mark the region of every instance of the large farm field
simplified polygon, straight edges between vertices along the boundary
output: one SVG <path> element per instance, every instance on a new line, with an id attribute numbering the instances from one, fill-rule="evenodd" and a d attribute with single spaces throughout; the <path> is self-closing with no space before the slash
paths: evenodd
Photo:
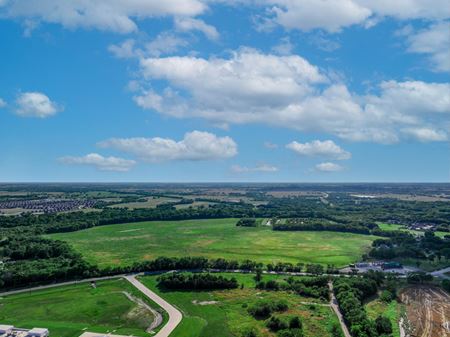
<path id="1" fill-rule="evenodd" d="M 359 260 L 364 252 L 368 250 L 375 236 L 332 232 L 289 232 L 273 231 L 268 227 L 249 228 L 245 227 L 235 227 L 237 219 L 211 219 L 207 220 L 167 221 L 142 222 L 96 227 L 76 232 L 52 234 L 51 238 L 67 241 L 89 261 L 103 267 L 110 265 L 127 265 L 137 261 L 148 260 L 162 256 L 173 257 L 196 256 L 242 260 L 249 259 L 259 262 L 269 263 L 278 262 L 331 264 L 342 266 Z"/>
<path id="2" fill-rule="evenodd" d="M 255 282 L 252 274 L 231 274 L 221 273 L 228 278 L 235 277 L 240 284 L 244 284 L 243 289 L 239 289 L 220 291 L 167 291 L 159 289 L 157 285 L 157 276 L 149 276 L 141 277 L 140 281 L 182 311 L 183 315 L 183 320 L 170 337 L 203 337 L 218 336 L 222 337 L 245 336 L 244 332 L 254 329 L 259 337 L 271 337 L 277 335 L 266 328 L 266 319 L 255 319 L 248 312 L 248 308 L 256 302 L 263 300 L 272 301 L 284 300 L 290 307 L 282 316 L 298 316 L 301 320 L 303 327 L 304 337 L 331 337 L 333 325 L 340 331 L 338 320 L 328 304 L 312 298 L 305 298 L 293 293 L 284 291 L 264 291 L 255 289 Z M 283 277 L 264 275 L 263 280 L 274 279 Z M 304 304 L 313 302 L 319 304 Z"/>
<path id="3" fill-rule="evenodd" d="M 102 333 L 131 334 L 135 336 L 149 336 L 145 331 L 153 323 L 154 315 L 138 301 L 142 295 L 130 284 L 123 279 L 98 282 L 95 289 L 88 283 L 52 288 L 38 291 L 7 296 L 0 299 L 0 322 L 23 328 L 44 327 L 49 328 L 51 336 L 66 337 L 77 337 L 85 331 Z"/>

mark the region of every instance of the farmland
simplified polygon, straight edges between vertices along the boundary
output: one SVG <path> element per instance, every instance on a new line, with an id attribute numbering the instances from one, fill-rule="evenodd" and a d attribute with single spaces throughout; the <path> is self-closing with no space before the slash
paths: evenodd
<path id="1" fill-rule="evenodd" d="M 202 256 L 210 258 L 220 258 L 240 260 L 250 259 L 259 262 L 269 263 L 277 262 L 333 264 L 337 266 L 342 266 L 359 260 L 361 256 L 369 247 L 375 236 L 346 233 L 324 232 L 276 232 L 267 227 L 248 228 L 235 226 L 237 219 L 210 219 L 208 220 L 164 221 L 144 222 L 102 226 L 76 232 L 52 234 L 50 238 L 66 241 L 78 251 L 90 262 L 95 263 L 102 267 L 110 265 L 127 265 L 137 261 L 148 260 L 161 256 L 173 257 L 194 256 Z"/>
<path id="2" fill-rule="evenodd" d="M 265 327 L 265 320 L 257 320 L 248 314 L 247 308 L 260 299 L 275 300 L 285 300 L 289 305 L 289 309 L 286 315 L 298 315 L 303 323 L 304 337 L 331 337 L 331 330 L 334 325 L 338 325 L 337 318 L 329 307 L 324 305 L 312 305 L 304 304 L 300 302 L 322 302 L 309 298 L 303 298 L 290 292 L 280 291 L 275 292 L 256 290 L 253 275 L 222 273 L 227 277 L 236 277 L 240 284 L 244 284 L 244 288 L 224 291 L 168 291 L 157 289 L 157 276 L 148 276 L 139 278 L 147 287 L 158 293 L 183 312 L 183 320 L 179 327 L 174 331 L 171 337 L 200 337 L 219 336 L 224 337 L 241 336 L 242 332 L 252 328 L 259 332 L 258 336 L 265 337 L 276 336 Z M 265 281 L 271 278 L 280 278 L 277 276 L 264 276 Z"/>
<path id="3" fill-rule="evenodd" d="M 52 336 L 67 337 L 78 337 L 83 331 L 101 332 L 105 333 L 114 331 L 118 334 L 132 334 L 136 336 L 147 336 L 146 329 L 152 322 L 154 317 L 152 313 L 144 307 L 130 300 L 127 295 L 137 298 L 142 295 L 125 280 L 99 281 L 95 289 L 89 283 L 60 287 L 8 296 L 0 299 L 0 321 L 6 323 L 25 328 L 32 328 L 36 326 L 48 327 Z M 154 304 L 147 303 L 154 308 Z"/>

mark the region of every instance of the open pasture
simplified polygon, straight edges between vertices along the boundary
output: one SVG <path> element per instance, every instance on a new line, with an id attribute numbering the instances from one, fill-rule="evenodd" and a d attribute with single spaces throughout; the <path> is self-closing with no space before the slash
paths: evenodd
<path id="1" fill-rule="evenodd" d="M 278 300 L 285 300 L 289 307 L 285 315 L 294 315 L 300 317 L 303 324 L 304 337 L 332 337 L 331 329 L 334 325 L 338 326 L 337 318 L 327 303 L 311 298 L 305 298 L 291 292 L 281 291 L 267 291 L 255 289 L 254 274 L 220 273 L 227 278 L 235 277 L 240 284 L 245 284 L 243 289 L 207 291 L 167 291 L 157 288 L 157 276 L 147 276 L 139 278 L 141 282 L 181 310 L 183 314 L 183 320 L 170 337 L 208 337 L 212 336 L 229 337 L 243 337 L 243 332 L 249 329 L 255 329 L 260 337 L 273 337 L 277 335 L 268 330 L 265 325 L 266 321 L 262 319 L 255 319 L 248 312 L 248 307 L 262 299 L 273 301 Z M 282 278 L 282 276 L 264 275 L 263 280 Z M 319 303 L 315 305 L 304 304 L 309 302 Z"/>
<path id="2" fill-rule="evenodd" d="M 286 262 L 296 263 L 300 262 L 307 263 L 333 264 L 337 266 L 342 266 L 358 261 L 363 253 L 368 250 L 375 236 L 333 232 L 291 232 L 273 231 L 267 226 L 252 228 L 235 226 L 237 219 L 210 219 L 206 220 L 170 221 L 160 221 L 120 224 L 97 227 L 75 232 L 53 234 L 48 237 L 66 241 L 82 254 L 89 261 L 104 267 L 110 265 L 127 265 L 137 261 L 148 260 L 163 256 L 171 257 L 200 256 L 211 258 L 221 258 L 239 260 L 249 259 L 263 263 Z"/>
<path id="3" fill-rule="evenodd" d="M 50 329 L 50 336 L 67 337 L 77 337 L 85 331 L 103 333 L 112 332 L 116 334 L 140 336 L 144 337 L 150 335 L 144 331 L 152 324 L 154 316 L 149 310 L 129 298 L 141 298 L 141 294 L 127 281 L 122 279 L 98 282 L 95 289 L 88 283 L 82 283 L 75 285 L 59 287 L 27 293 L 12 295 L 0 299 L 0 322 L 10 324 L 24 328 L 42 327 Z"/>

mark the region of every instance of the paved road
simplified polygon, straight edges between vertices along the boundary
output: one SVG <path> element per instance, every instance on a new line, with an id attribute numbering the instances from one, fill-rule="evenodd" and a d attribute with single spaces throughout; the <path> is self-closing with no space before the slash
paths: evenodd
<path id="1" fill-rule="evenodd" d="M 136 279 L 136 275 L 129 275 L 124 277 L 127 280 L 145 295 L 160 306 L 167 312 L 169 316 L 169 320 L 167 323 L 154 337 L 168 337 L 181 321 L 182 320 L 182 316 L 181 312 L 149 289 Z"/>
<path id="2" fill-rule="evenodd" d="M 343 332 L 345 337 L 352 337 L 349 332 L 342 315 L 338 306 L 338 303 L 333 291 L 333 286 L 332 281 L 328 283 L 331 294 L 331 296 L 330 305 L 333 310 L 337 316 Z"/>
<path id="3" fill-rule="evenodd" d="M 126 276 L 126 274 L 119 274 L 117 275 L 109 276 L 93 278 L 78 280 L 63 282 L 56 283 L 40 286 L 33 287 L 14 290 L 0 293 L 0 297 L 5 296 L 22 293 L 35 291 L 47 289 L 57 287 L 89 282 L 107 280 L 121 278 Z M 218 270 L 212 269 L 206 270 L 188 269 L 186 270 L 173 270 L 172 272 L 182 271 L 191 272 L 216 272 L 239 273 L 251 273 L 246 270 Z M 319 275 L 303 272 L 283 272 L 267 271 L 263 271 L 263 274 L 281 275 L 298 276 L 317 276 Z M 360 276 L 362 275 L 333 274 L 323 274 L 321 276 L 345 277 Z M 155 271 L 148 274 L 158 274 L 168 272 L 166 271 Z M 136 273 L 135 276 L 147 274 L 145 273 Z M 443 272 L 447 272 L 444 269 Z"/>
<path id="4" fill-rule="evenodd" d="M 124 275 L 113 275 L 115 276 L 110 276 L 94 278 L 79 280 L 64 282 L 34 287 L 15 290 L 0 293 L 0 297 L 17 294 L 36 291 L 41 290 L 64 286 L 79 284 L 79 283 L 94 282 L 105 280 L 108 280 L 120 278 L 126 276 Z"/>
<path id="5" fill-rule="evenodd" d="M 450 279 L 450 276 L 444 274 L 446 273 L 450 273 L 450 265 L 449 267 L 439 270 L 432 272 L 431 271 L 431 275 L 436 276 L 434 277 L 439 277 L 447 279 Z"/>

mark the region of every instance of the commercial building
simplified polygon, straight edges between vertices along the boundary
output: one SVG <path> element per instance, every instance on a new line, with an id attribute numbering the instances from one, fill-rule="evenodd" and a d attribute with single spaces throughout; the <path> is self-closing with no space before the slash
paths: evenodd
<path id="1" fill-rule="evenodd" d="M 48 337 L 49 335 L 49 330 L 45 328 L 34 328 L 30 330 L 26 329 L 18 328 L 11 325 L 4 325 L 0 324 L 0 337 Z"/>
<path id="2" fill-rule="evenodd" d="M 9 325 L 0 325 L 0 336 L 7 335 L 9 335 L 12 331 L 14 327 L 15 326 Z"/>

